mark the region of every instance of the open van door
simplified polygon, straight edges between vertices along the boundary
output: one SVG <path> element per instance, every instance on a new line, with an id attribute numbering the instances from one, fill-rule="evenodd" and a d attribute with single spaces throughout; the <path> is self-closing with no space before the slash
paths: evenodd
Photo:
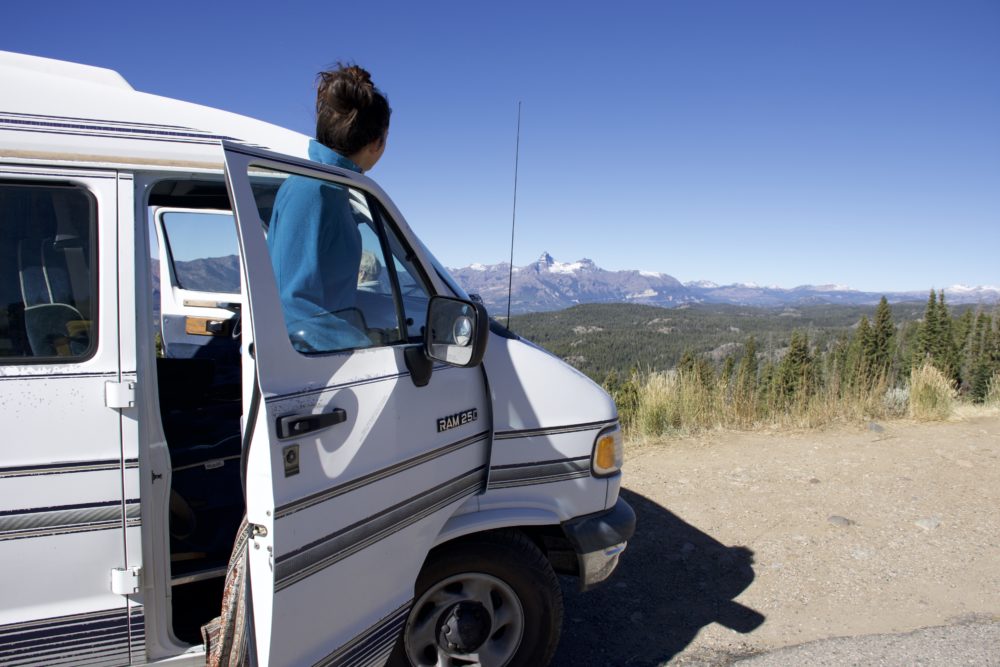
<path id="1" fill-rule="evenodd" d="M 242 335 L 247 515 L 253 532 L 248 548 L 254 648 L 259 663 L 277 665 L 379 664 L 387 658 L 403 627 L 413 599 L 415 578 L 447 519 L 474 508 L 486 481 L 491 433 L 487 391 L 482 369 L 437 365 L 426 386 L 418 387 L 408 368 L 405 355 L 421 344 L 428 300 L 439 282 L 423 270 L 403 229 L 385 213 L 393 208 L 370 179 L 344 170 L 225 143 L 226 177 L 239 231 L 244 301 Z M 286 324 L 266 238 L 274 200 L 295 189 L 314 190 L 338 202 L 340 218 L 329 224 L 356 224 L 362 250 L 356 281 L 350 275 L 351 306 L 318 319 L 325 333 Z"/>

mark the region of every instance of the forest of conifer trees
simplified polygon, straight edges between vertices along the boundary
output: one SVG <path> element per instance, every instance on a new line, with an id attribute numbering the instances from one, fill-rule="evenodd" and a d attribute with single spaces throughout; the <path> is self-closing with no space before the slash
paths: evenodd
<path id="1" fill-rule="evenodd" d="M 671 428 L 726 427 L 749 427 L 763 423 L 786 422 L 808 425 L 839 419 L 864 419 L 917 414 L 929 401 L 931 414 L 941 415 L 955 398 L 975 403 L 1000 399 L 1000 315 L 995 308 L 963 308 L 959 314 L 951 314 L 943 293 L 932 290 L 920 316 L 895 321 L 892 308 L 883 297 L 870 318 L 864 313 L 852 326 L 811 326 L 791 329 L 786 345 L 775 349 L 772 335 L 765 351 L 756 335 L 748 334 L 741 345 L 719 345 L 712 354 L 685 349 L 672 369 L 642 368 L 638 362 L 623 369 L 621 355 L 642 346 L 644 340 L 655 346 L 655 335 L 639 334 L 635 341 L 610 348 L 620 361 L 596 379 L 615 397 L 623 422 L 641 431 L 662 432 Z M 574 326 L 581 339 L 562 345 L 564 356 L 572 362 L 587 358 L 574 354 L 584 337 L 599 342 L 601 335 L 612 335 L 600 326 Z M 667 323 L 672 318 L 661 316 L 650 321 Z M 603 349 L 595 344 L 587 353 Z"/>

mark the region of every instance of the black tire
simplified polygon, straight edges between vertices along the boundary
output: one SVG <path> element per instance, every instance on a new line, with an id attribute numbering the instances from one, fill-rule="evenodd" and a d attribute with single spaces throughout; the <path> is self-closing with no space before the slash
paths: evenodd
<path id="1" fill-rule="evenodd" d="M 417 579 L 414 600 L 405 628 L 388 662 L 391 667 L 428 667 L 432 665 L 443 667 L 480 664 L 484 667 L 543 667 L 549 663 L 558 644 L 563 614 L 562 598 L 558 581 L 548 560 L 538 547 L 519 531 L 504 530 L 482 533 L 462 538 L 432 551 Z M 462 621 L 471 625 L 471 637 L 466 626 L 461 627 L 461 637 L 468 645 L 448 650 L 443 632 L 459 632 L 455 619 L 470 611 L 474 621 Z M 492 602 L 485 605 L 489 620 L 484 620 L 475 602 L 484 598 Z M 463 655 L 486 655 L 482 664 Z M 479 634 L 475 626 L 479 620 L 484 634 Z M 433 628 L 434 647 L 427 628 Z M 465 648 L 479 646 L 465 654 Z"/>

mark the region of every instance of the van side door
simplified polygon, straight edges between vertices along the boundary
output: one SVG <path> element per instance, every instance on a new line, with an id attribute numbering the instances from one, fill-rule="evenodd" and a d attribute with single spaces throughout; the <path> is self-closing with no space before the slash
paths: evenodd
<path id="1" fill-rule="evenodd" d="M 428 385 L 417 388 L 405 363 L 405 350 L 420 345 L 428 298 L 436 291 L 399 228 L 389 217 L 382 193 L 368 178 L 335 168 L 227 144 L 226 175 L 240 236 L 243 277 L 244 430 L 249 439 L 246 489 L 248 520 L 254 530 L 248 549 L 256 655 L 263 665 L 379 664 L 387 658 L 406 620 L 417 574 L 447 519 L 475 508 L 487 478 L 490 435 L 488 400 L 482 368 L 436 367 Z M 316 243 L 331 243 L 319 261 L 317 281 L 339 275 L 321 289 L 337 293 L 323 309 L 305 317 L 280 297 L 267 235 L 277 244 L 276 234 L 299 234 L 307 220 L 291 212 L 310 208 L 288 198 L 323 198 L 323 240 L 298 237 L 307 255 Z M 307 260 L 283 255 L 284 270 Z M 311 299 L 306 285 L 296 296 Z"/>
<path id="2" fill-rule="evenodd" d="M 0 517 L 0 664 L 125 664 L 144 656 L 142 606 L 130 607 L 124 595 L 134 592 L 138 582 L 126 566 L 126 531 L 139 525 L 139 501 L 136 489 L 138 458 L 123 455 L 122 420 L 130 418 L 135 374 L 123 374 L 120 361 L 117 228 L 118 208 L 116 172 L 0 165 Z"/>

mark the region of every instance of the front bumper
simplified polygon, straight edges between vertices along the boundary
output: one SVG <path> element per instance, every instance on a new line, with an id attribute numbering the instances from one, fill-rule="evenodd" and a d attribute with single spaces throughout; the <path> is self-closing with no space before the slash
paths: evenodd
<path id="1" fill-rule="evenodd" d="M 562 524 L 563 532 L 577 554 L 581 590 L 586 590 L 608 578 L 617 566 L 619 557 L 626 547 L 635 530 L 636 518 L 634 511 L 626 501 L 619 497 L 614 507 L 601 512 L 572 520 Z"/>

